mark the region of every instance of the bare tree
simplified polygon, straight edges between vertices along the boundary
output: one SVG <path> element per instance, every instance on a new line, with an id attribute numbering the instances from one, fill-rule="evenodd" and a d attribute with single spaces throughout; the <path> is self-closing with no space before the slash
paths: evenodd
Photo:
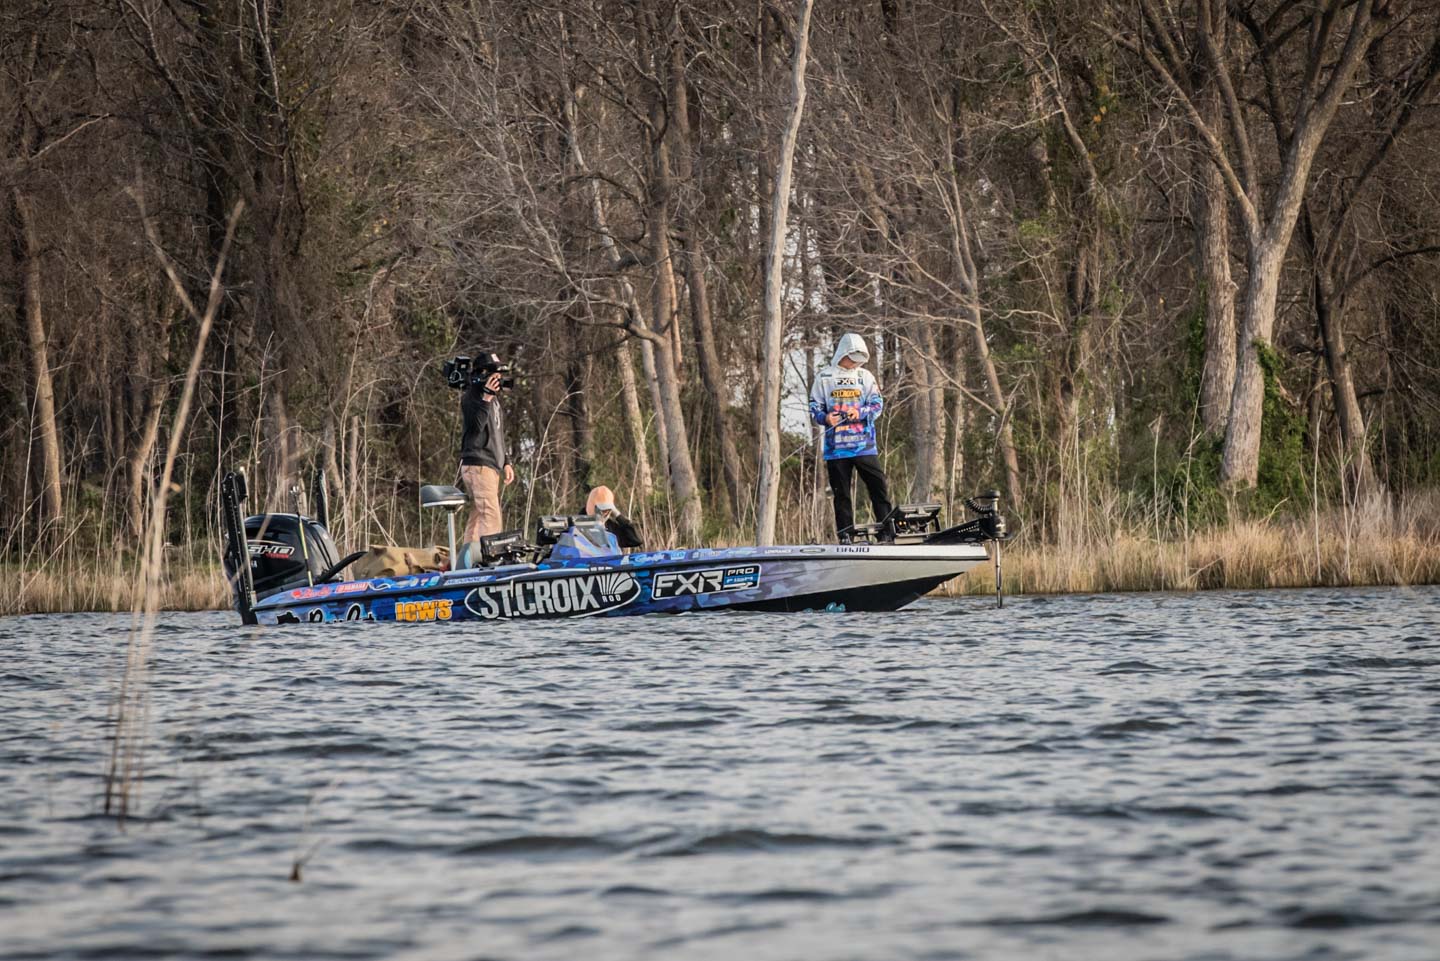
<path id="1" fill-rule="evenodd" d="M 1232 145 L 1227 149 L 1222 133 L 1206 122 L 1186 73 L 1175 28 L 1150 0 L 1137 0 L 1145 28 L 1134 35 L 1111 34 L 1119 43 L 1138 54 L 1183 106 L 1189 121 L 1200 136 L 1210 160 L 1219 169 L 1239 211 L 1248 252 L 1239 361 L 1224 444 L 1221 479 L 1232 488 L 1254 487 L 1257 479 L 1264 389 L 1264 353 L 1271 349 L 1283 261 L 1297 223 L 1314 159 L 1373 39 L 1375 22 L 1389 18 L 1389 0 L 1329 0 L 1309 7 L 1281 2 L 1272 13 L 1275 34 L 1304 40 L 1300 87 L 1286 110 L 1284 155 L 1273 188 L 1266 190 L 1257 166 L 1243 102 L 1236 90 L 1232 69 L 1217 39 L 1217 24 L 1227 13 L 1219 0 L 1196 0 L 1196 36 L 1224 98 Z"/>
<path id="2" fill-rule="evenodd" d="M 805 77 L 813 0 L 801 0 L 795 35 L 789 111 L 777 158 L 774 191 L 770 207 L 770 232 L 766 255 L 763 346 L 761 366 L 761 434 L 756 536 L 758 545 L 774 544 L 779 499 L 781 456 L 779 411 L 783 371 L 783 267 L 794 155 L 806 99 Z"/>
<path id="3" fill-rule="evenodd" d="M 8 185 L 12 229 L 11 244 L 20 279 L 16 287 L 16 314 L 22 318 L 33 386 L 35 431 L 39 434 L 41 453 L 40 473 L 43 517 L 48 525 L 58 524 L 64 512 L 61 469 L 61 451 L 53 380 L 43 300 L 42 250 L 32 205 L 19 176 Z M 17 64 L 7 65 L 11 80 L 19 94 L 12 138 L 11 169 L 19 173 L 34 163 L 43 149 L 32 90 L 40 85 L 41 34 L 37 28 L 28 34 Z"/>

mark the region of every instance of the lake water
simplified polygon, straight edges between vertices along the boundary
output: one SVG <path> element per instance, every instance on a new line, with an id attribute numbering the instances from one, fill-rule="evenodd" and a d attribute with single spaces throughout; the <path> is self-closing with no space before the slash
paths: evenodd
<path id="1" fill-rule="evenodd" d="M 87 615 L 3 619 L 0 632 L 0 958 L 799 959 L 1432 959 L 1440 956 L 1440 589 L 1014 598 L 1001 613 L 983 599 L 929 601 L 897 614 L 720 615 L 454 627 L 358 624 L 246 630 L 226 614 L 166 615 L 157 636 L 141 816 L 121 829 L 98 813 L 107 728 L 129 618 Z"/>

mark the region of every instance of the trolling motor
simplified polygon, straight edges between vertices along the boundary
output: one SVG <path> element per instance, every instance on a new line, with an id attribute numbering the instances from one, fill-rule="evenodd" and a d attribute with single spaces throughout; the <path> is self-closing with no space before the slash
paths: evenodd
<path id="1" fill-rule="evenodd" d="M 1003 579 L 1001 545 L 1013 537 L 1015 532 L 1010 531 L 1005 518 L 999 511 L 1000 494 L 999 490 L 990 490 L 965 500 L 965 507 L 977 516 L 973 519 L 930 536 L 924 543 L 931 544 L 973 544 L 984 545 L 992 542 L 994 546 L 992 555 L 995 574 L 997 607 L 1003 607 Z"/>

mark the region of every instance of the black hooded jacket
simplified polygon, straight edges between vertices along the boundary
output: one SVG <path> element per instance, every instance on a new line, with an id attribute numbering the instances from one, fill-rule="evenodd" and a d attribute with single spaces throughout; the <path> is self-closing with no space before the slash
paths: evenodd
<path id="1" fill-rule="evenodd" d="M 486 398 L 483 384 L 475 384 L 466 388 L 461 397 L 463 428 L 460 454 L 462 466 L 485 466 L 501 471 L 507 462 L 503 420 L 497 397 Z"/>

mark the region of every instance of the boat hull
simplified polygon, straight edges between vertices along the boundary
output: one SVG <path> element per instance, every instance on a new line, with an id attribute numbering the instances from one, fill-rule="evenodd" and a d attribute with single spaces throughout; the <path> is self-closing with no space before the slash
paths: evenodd
<path id="1" fill-rule="evenodd" d="M 457 571 L 326 584 L 283 591 L 257 602 L 254 614 L 261 625 L 354 620 L 417 622 L 447 622 L 621 616 L 715 610 L 796 611 L 818 610 L 879 611 L 896 610 L 989 558 L 981 545 L 843 546 L 701 549 L 639 553 L 621 557 Z"/>

